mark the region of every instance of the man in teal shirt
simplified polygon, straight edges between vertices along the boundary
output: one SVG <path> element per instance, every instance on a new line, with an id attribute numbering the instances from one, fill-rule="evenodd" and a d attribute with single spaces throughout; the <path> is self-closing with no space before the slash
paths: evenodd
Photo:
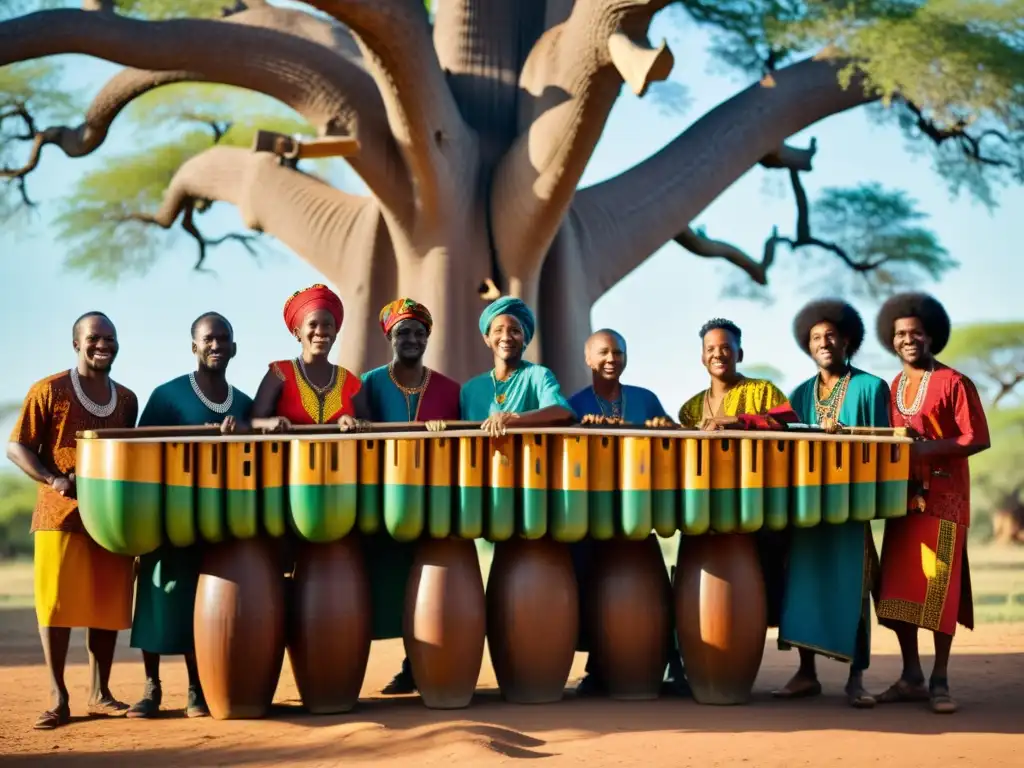
<path id="1" fill-rule="evenodd" d="M 862 673 L 869 665 L 870 637 L 870 592 L 874 547 L 868 523 L 852 521 L 840 524 L 823 523 L 811 528 L 798 528 L 791 531 L 779 633 L 780 647 L 797 646 L 801 665 L 792 679 L 773 695 L 779 698 L 800 698 L 819 695 L 823 689 L 816 675 L 815 654 L 825 655 L 852 664 L 845 692 L 850 705 L 859 708 L 872 708 L 876 702 L 863 688 Z M 808 304 L 793 321 L 797 344 L 814 359 L 819 372 L 794 390 L 789 401 L 802 423 L 816 425 L 832 433 L 844 427 L 888 427 L 889 388 L 884 381 L 849 364 L 864 339 L 864 324 L 853 306 L 839 300 L 820 300 Z"/>
<path id="2" fill-rule="evenodd" d="M 201 558 L 200 546 L 178 547 L 166 544 L 157 550 L 140 558 L 137 579 L 135 610 L 131 635 L 131 646 L 142 650 L 147 681 L 144 696 L 128 712 L 129 717 L 155 717 L 163 702 L 159 674 L 161 655 L 184 655 L 189 681 L 186 713 L 190 718 L 209 715 L 199 680 L 194 652 L 193 615 Z M 153 393 L 139 420 L 139 426 L 198 426 L 230 420 L 248 420 L 252 399 L 226 382 L 226 369 L 237 351 L 231 324 L 223 316 L 211 312 L 200 316 L 192 325 L 192 350 L 197 362 L 196 370 L 159 386 Z"/>

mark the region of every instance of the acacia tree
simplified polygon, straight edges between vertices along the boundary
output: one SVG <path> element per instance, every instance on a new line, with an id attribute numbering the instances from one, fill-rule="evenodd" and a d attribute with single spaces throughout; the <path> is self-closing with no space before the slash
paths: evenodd
<path id="1" fill-rule="evenodd" d="M 1024 544 L 1024 393 L 1024 322 L 1008 321 L 1004 322 L 971 324 L 956 327 L 941 359 L 971 377 L 985 401 L 993 448 L 972 459 L 971 464 L 973 486 L 980 506 L 990 511 L 994 538 L 998 544 Z"/>
<path id="2" fill-rule="evenodd" d="M 870 290 L 885 291 L 922 272 L 935 276 L 954 265 L 906 196 L 871 184 L 854 190 L 827 190 L 812 212 L 801 182 L 817 149 L 789 147 L 786 138 L 831 115 L 865 105 L 934 149 L 936 169 L 953 185 L 993 203 L 992 183 L 1022 180 L 1023 0 L 681 0 L 440 0 L 435 7 L 413 0 L 311 0 L 326 17 L 247 0 L 222 9 L 225 0 L 87 0 L 79 11 L 50 0 L 21 1 L 40 10 L 0 22 L 0 67 L 0 124 L 5 144 L 9 202 L 32 203 L 26 180 L 48 145 L 77 158 L 100 147 L 114 118 L 136 99 L 175 83 L 222 84 L 266 95 L 290 107 L 321 137 L 355 137 L 360 148 L 345 160 L 370 191 L 366 197 L 340 191 L 278 152 L 245 149 L 258 123 L 224 116 L 224 105 L 193 97 L 149 111 L 205 128 L 150 151 L 150 173 L 138 154 L 126 166 L 108 165 L 103 199 L 85 197 L 60 217 L 65 232 L 80 239 L 76 265 L 98 272 L 95 243 L 102 242 L 130 267 L 145 248 L 145 227 L 181 225 L 199 244 L 201 261 L 213 244 L 197 227 L 197 216 L 218 201 L 235 205 L 247 227 L 280 240 L 340 289 L 349 311 L 342 360 L 359 371 L 380 362 L 374 339 L 376 309 L 396 295 L 412 295 L 430 306 L 439 328 L 428 363 L 463 378 L 486 365 L 476 326 L 481 296 L 520 295 L 538 311 L 539 334 L 530 354 L 552 366 L 566 387 L 580 383 L 574 361 L 589 329 L 590 305 L 662 246 L 674 240 L 698 256 L 724 259 L 763 286 L 781 248 L 808 251 L 818 263 L 843 265 Z M 691 124 L 667 146 L 622 174 L 584 189 L 577 185 L 624 83 L 639 97 L 670 74 L 674 58 L 667 45 L 648 41 L 650 19 L 670 4 L 714 32 L 713 54 L 749 77 L 751 84 Z M 788 236 L 773 232 L 757 258 L 690 225 L 702 210 L 756 164 L 788 172 L 797 208 L 796 230 Z M 43 117 L 62 122 L 72 106 L 43 57 L 67 53 L 87 54 L 128 67 L 103 86 L 78 127 L 44 126 Z M 27 161 L 10 159 L 19 141 L 29 146 Z M 233 240 L 254 249 L 249 235 Z"/>

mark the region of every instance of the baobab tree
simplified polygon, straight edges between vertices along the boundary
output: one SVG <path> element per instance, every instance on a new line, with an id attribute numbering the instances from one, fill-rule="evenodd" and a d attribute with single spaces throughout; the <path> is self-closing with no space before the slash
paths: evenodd
<path id="1" fill-rule="evenodd" d="M 503 293 L 522 297 L 538 311 L 539 333 L 530 353 L 553 367 L 567 388 L 579 383 L 574 360 L 588 332 L 591 305 L 664 244 L 674 241 L 698 256 L 724 259 L 763 285 L 780 249 L 811 249 L 884 287 L 906 279 L 908 268 L 937 274 L 953 264 L 906 200 L 877 188 L 833 192 L 823 206 L 837 235 L 830 241 L 818 233 L 799 177 L 811 169 L 816 147 L 790 147 L 786 139 L 822 119 L 853 108 L 876 105 L 877 114 L 936 147 L 939 171 L 983 196 L 988 176 L 1022 179 L 1022 0 L 903 0 L 728 0 L 674 4 L 716 33 L 716 53 L 752 76 L 750 85 L 692 123 L 675 140 L 632 169 L 582 190 L 578 184 L 623 84 L 637 97 L 668 76 L 675 62 L 669 47 L 647 39 L 651 20 L 670 0 L 441 0 L 432 6 L 415 0 L 311 0 L 324 17 L 255 0 L 168 3 L 155 0 L 88 0 L 80 10 L 49 7 L 0 23 L 0 66 L 30 63 L 57 54 L 87 54 L 128 67 L 103 86 L 78 127 L 41 126 L 27 99 L 0 101 L 0 116 L 29 147 L 28 157 L 1 170 L 27 202 L 26 180 L 48 145 L 77 158 L 101 145 L 113 120 L 128 104 L 157 88 L 181 82 L 221 83 L 269 95 L 297 112 L 324 142 L 358 148 L 345 158 L 370 191 L 368 196 L 348 194 L 297 168 L 295 143 L 283 137 L 257 141 L 252 149 L 220 143 L 218 124 L 210 123 L 216 144 L 183 158 L 156 209 L 139 211 L 134 200 L 118 200 L 104 211 L 103 226 L 180 225 L 198 241 L 201 258 L 213 243 L 200 234 L 196 216 L 217 201 L 235 205 L 248 228 L 276 237 L 340 288 L 348 310 L 342 362 L 358 371 L 378 363 L 376 309 L 396 295 L 411 295 L 431 306 L 439 331 L 429 350 L 431 364 L 458 378 L 475 373 L 486 363 L 476 324 L 481 298 Z M 738 178 L 756 164 L 788 172 L 799 212 L 792 236 L 773 232 L 757 257 L 690 226 L 697 215 Z M 842 237 L 844 225 L 874 216 L 867 237 Z"/>

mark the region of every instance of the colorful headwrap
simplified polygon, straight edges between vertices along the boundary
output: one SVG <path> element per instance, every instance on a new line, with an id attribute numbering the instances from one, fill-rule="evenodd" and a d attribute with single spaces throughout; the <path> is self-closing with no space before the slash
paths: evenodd
<path id="1" fill-rule="evenodd" d="M 481 314 L 479 322 L 479 329 L 482 335 L 486 336 L 494 319 L 502 315 L 509 315 L 516 318 L 522 327 L 524 334 L 524 345 L 529 345 L 535 333 L 535 317 L 527 305 L 520 299 L 506 296 L 498 299 L 486 307 Z"/>
<path id="2" fill-rule="evenodd" d="M 432 329 L 432 316 L 426 307 L 410 298 L 400 298 L 388 304 L 380 311 L 379 318 L 381 327 L 385 335 L 389 334 L 393 327 L 403 320 L 408 319 L 415 319 L 424 325 L 429 336 Z"/>
<path id="3" fill-rule="evenodd" d="M 284 305 L 283 314 L 285 324 L 290 332 L 298 328 L 309 313 L 318 310 L 326 310 L 331 313 L 339 330 L 341 328 L 344 316 L 344 308 L 340 297 L 325 285 L 321 284 L 316 284 L 293 294 Z"/>

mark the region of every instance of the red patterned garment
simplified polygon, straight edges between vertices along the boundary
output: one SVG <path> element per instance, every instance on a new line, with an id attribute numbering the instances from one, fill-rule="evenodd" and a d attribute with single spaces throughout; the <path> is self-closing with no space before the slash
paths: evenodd
<path id="1" fill-rule="evenodd" d="M 957 622 L 973 629 L 973 609 L 966 541 L 970 518 L 970 479 L 968 459 L 963 457 L 929 457 L 912 462 L 907 517 L 887 521 L 881 559 L 881 580 L 877 610 L 879 621 L 900 621 L 953 636 Z M 893 427 L 908 427 L 929 440 L 955 440 L 961 446 L 983 446 L 989 444 L 989 431 L 980 396 L 970 379 L 949 367 L 936 363 L 918 408 L 912 413 L 904 413 L 896 399 L 901 396 L 899 375 L 891 386 L 890 416 Z"/>
<path id="2" fill-rule="evenodd" d="M 287 418 L 293 424 L 304 425 L 328 424 L 336 421 L 343 415 L 355 416 L 352 399 L 361 389 L 361 379 L 340 366 L 336 366 L 336 372 L 330 386 L 321 392 L 310 384 L 295 359 L 270 363 L 270 369 L 283 383 L 275 415 Z"/>

